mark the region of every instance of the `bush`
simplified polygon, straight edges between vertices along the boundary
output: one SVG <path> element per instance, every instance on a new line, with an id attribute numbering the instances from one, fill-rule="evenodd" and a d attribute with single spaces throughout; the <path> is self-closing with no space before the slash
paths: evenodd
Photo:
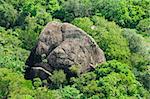
<path id="1" fill-rule="evenodd" d="M 92 31 L 91 30 L 92 25 L 93 27 L 93 22 L 89 19 L 91 18 L 85 17 L 83 18 L 75 18 L 72 22 L 73 24 L 88 32 Z"/>
<path id="2" fill-rule="evenodd" d="M 97 13 L 100 13 L 104 16 L 109 20 L 113 20 L 114 21 L 118 24 L 123 27 L 130 28 L 135 28 L 139 21 L 145 18 L 149 18 L 150 13 L 149 12 L 147 8 L 150 4 L 148 0 L 141 0 L 143 1 L 139 0 L 97 0 L 95 4 L 96 9 L 98 10 Z"/>
<path id="3" fill-rule="evenodd" d="M 127 40 L 128 40 L 129 44 L 130 51 L 133 53 L 144 52 L 144 41 L 143 43 L 144 39 L 143 37 L 142 39 L 142 36 L 137 34 L 136 31 L 137 30 L 125 29 L 124 28 L 123 35 Z"/>
<path id="4" fill-rule="evenodd" d="M 30 81 L 26 81 L 23 77 L 23 75 L 11 72 L 13 71 L 5 68 L 0 68 L 0 80 L 1 78 L 0 82 L 0 86 L 2 90 L 1 89 L 0 97 L 3 98 L 5 97 L 8 98 L 8 96 L 13 98 L 11 99 L 15 99 L 13 97 L 17 96 L 18 95 L 30 95 L 34 94 L 32 92 L 32 82 Z"/>
<path id="5" fill-rule="evenodd" d="M 86 73 L 80 76 L 79 78 L 74 78 L 76 77 L 71 78 L 71 83 L 73 84 L 73 88 L 74 87 L 82 93 L 83 93 L 83 94 L 85 98 L 90 97 L 93 95 L 95 95 L 99 93 L 101 93 L 100 90 L 101 89 L 97 86 L 97 82 L 98 82 L 96 78 L 96 74 L 93 72 L 90 72 Z"/>
<path id="6" fill-rule="evenodd" d="M 0 68 L 0 90 L 1 88 L 0 93 L 0 98 L 4 98 L 17 99 L 45 99 L 61 99 L 61 94 L 58 93 L 60 92 L 53 90 L 49 90 L 48 88 L 42 87 L 37 87 L 35 89 L 32 85 L 32 81 L 29 80 L 25 80 L 22 74 L 18 73 L 12 72 L 12 70 L 5 68 Z"/>
<path id="7" fill-rule="evenodd" d="M 16 27 L 15 30 L 19 35 L 19 39 L 21 40 L 23 44 L 22 43 L 22 48 L 24 48 L 28 50 L 31 50 L 34 46 L 37 40 L 39 35 L 43 28 L 47 23 L 52 21 L 52 17 L 51 14 L 47 13 L 45 9 L 36 9 L 36 11 L 37 11 L 35 16 L 33 16 L 29 15 L 24 17 L 24 20 L 18 19 L 22 21 L 20 24 L 19 22 L 17 23 L 22 25 L 20 27 Z M 23 17 L 22 15 L 21 17 Z"/>
<path id="8" fill-rule="evenodd" d="M 17 19 L 18 13 L 16 9 L 14 9 L 14 7 L 10 4 L 8 4 L 4 2 L 0 4 L 0 17 L 1 21 L 0 22 L 0 26 L 4 27 L 9 28 L 14 26 Z"/>
<path id="9" fill-rule="evenodd" d="M 129 44 L 129 46 L 131 53 L 131 57 L 130 59 L 133 71 L 133 72 L 138 79 L 138 80 L 144 84 L 144 86 L 146 86 L 148 85 L 144 82 L 149 82 L 149 80 L 148 76 L 144 75 L 147 74 L 149 72 L 148 67 L 149 69 L 150 59 L 148 49 L 148 48 L 145 43 L 147 42 L 144 42 L 144 38 L 140 35 L 136 33 L 136 30 L 126 29 L 124 29 L 123 34 L 124 36 L 127 40 Z M 147 88 L 149 88 L 148 86 Z"/>
<path id="10" fill-rule="evenodd" d="M 113 22 L 109 22 L 104 19 L 104 18 L 96 16 L 93 16 L 91 20 L 91 21 L 87 18 L 79 18 L 75 19 L 72 23 L 77 26 L 81 28 L 94 38 L 97 43 L 99 46 L 104 52 L 107 60 L 110 60 L 115 59 L 124 62 L 129 63 L 130 51 L 128 47 L 128 45 L 127 41 L 122 35 L 122 29 Z M 92 24 L 93 22 L 93 26 Z"/>
<path id="11" fill-rule="evenodd" d="M 90 0 L 69 0 L 65 1 L 62 5 L 61 9 L 54 14 L 55 17 L 63 20 L 64 21 L 70 22 L 75 18 L 79 17 L 83 17 L 90 16 L 92 12 L 92 4 Z"/>
<path id="12" fill-rule="evenodd" d="M 150 37 L 150 18 L 146 18 L 148 19 L 144 19 L 140 21 L 136 28 L 139 32 L 141 34 L 144 36 Z"/>
<path id="13" fill-rule="evenodd" d="M 149 55 L 148 48 L 146 45 L 146 42 L 145 42 L 143 37 L 141 35 L 137 34 L 135 30 L 128 29 L 124 29 L 123 34 L 123 35 L 127 40 L 129 45 L 128 45 L 132 54 L 130 59 L 131 59 L 132 66 L 136 67 L 138 70 L 142 71 L 142 67 L 144 70 L 144 67 L 148 65 L 150 63 L 149 58 L 149 57 L 148 53 Z"/>
<path id="14" fill-rule="evenodd" d="M 30 50 L 33 48 L 37 41 L 39 35 L 43 27 L 44 26 L 42 26 L 38 24 L 37 23 L 37 18 L 33 17 L 27 16 L 25 20 L 25 26 L 24 24 L 23 28 L 19 28 L 19 27 L 15 29 L 15 33 L 16 31 L 18 33 L 18 37 L 22 42 L 22 46 L 21 47 L 25 49 Z"/>
<path id="15" fill-rule="evenodd" d="M 81 95 L 83 94 L 80 94 L 80 91 L 73 87 L 67 86 L 63 87 L 65 88 L 60 89 L 60 93 L 61 93 L 63 99 L 81 99 Z"/>
<path id="16" fill-rule="evenodd" d="M 139 76 L 141 76 L 140 82 L 141 81 L 146 89 L 150 90 L 150 73 L 148 72 L 144 72 L 146 73 L 143 73 Z"/>
<path id="17" fill-rule="evenodd" d="M 18 34 L 14 32 L 10 31 L 12 30 L 5 31 L 5 29 L 1 27 L 0 28 L 0 53 L 1 51 L 0 56 L 1 56 L 0 59 L 0 67 L 5 67 L 10 68 L 18 72 L 23 72 L 24 68 L 24 62 L 25 62 L 27 57 L 29 53 L 29 52 L 25 50 L 20 47 L 22 43 L 17 37 Z"/>
<path id="18" fill-rule="evenodd" d="M 55 70 L 53 73 L 53 74 L 50 78 L 50 79 L 52 82 L 52 86 L 53 88 L 57 88 L 62 87 L 63 83 L 64 84 L 66 80 L 66 75 L 63 70 L 58 70 L 60 71 Z"/>
<path id="19" fill-rule="evenodd" d="M 95 70 L 96 71 L 91 72 L 81 75 L 81 77 L 77 78 L 73 78 L 73 82 L 74 82 L 73 86 L 74 86 L 79 90 L 87 97 L 91 97 L 93 96 L 101 98 L 130 98 L 143 97 L 148 98 L 148 94 L 149 94 L 141 85 L 136 79 L 134 75 L 131 71 L 129 66 L 125 64 L 123 64 L 115 60 L 111 60 L 113 61 L 108 61 L 108 62 L 97 66 Z"/>
<path id="20" fill-rule="evenodd" d="M 34 90 L 35 94 L 33 97 L 35 98 L 33 99 L 62 99 L 62 97 L 60 93 L 58 92 L 60 91 L 54 90 L 49 90 L 48 88 L 42 87 L 37 88 L 39 89 Z"/>

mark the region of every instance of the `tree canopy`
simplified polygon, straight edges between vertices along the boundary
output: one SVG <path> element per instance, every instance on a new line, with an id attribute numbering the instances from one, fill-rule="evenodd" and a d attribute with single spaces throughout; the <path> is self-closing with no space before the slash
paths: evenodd
<path id="1" fill-rule="evenodd" d="M 138 98 L 143 99 L 150 99 L 150 0 L 0 0 L 0 69 L 0 99 L 71 99 L 111 99 L 115 98 L 124 99 L 129 98 L 134 99 Z M 98 45 L 104 52 L 107 61 L 101 64 L 97 64 L 93 70 L 82 74 L 78 74 L 78 68 L 71 68 L 72 66 L 69 69 L 75 72 L 77 76 L 69 78 L 66 73 L 62 69 L 53 71 L 51 77 L 50 75 L 48 80 L 43 80 L 37 77 L 32 80 L 33 81 L 24 79 L 24 74 L 26 66 L 25 63 L 32 49 L 36 44 L 39 35 L 43 28 L 47 23 L 52 21 L 61 22 L 69 22 L 85 31 L 89 35 L 95 40 Z M 41 60 L 45 62 L 45 60 Z"/>

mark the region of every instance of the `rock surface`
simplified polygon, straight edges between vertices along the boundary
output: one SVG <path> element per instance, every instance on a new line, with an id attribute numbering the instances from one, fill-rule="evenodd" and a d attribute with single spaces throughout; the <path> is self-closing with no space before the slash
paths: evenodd
<path id="1" fill-rule="evenodd" d="M 25 74 L 25 78 L 30 79 L 35 78 L 33 77 L 37 76 L 44 79 L 49 75 L 45 72 L 52 72 L 53 70 L 57 70 L 62 69 L 69 75 L 73 74 L 72 73 L 69 68 L 72 66 L 78 66 L 78 71 L 80 74 L 90 70 L 92 68 L 96 68 L 94 67 L 97 63 L 101 63 L 105 61 L 105 57 L 103 52 L 98 46 L 92 38 L 82 30 L 73 25 L 72 25 L 68 23 L 61 23 L 51 22 L 53 23 L 48 23 L 41 33 L 39 37 L 39 39 L 36 45 L 31 52 L 30 56 L 29 57 L 26 62 L 27 67 L 26 70 Z M 37 67 L 42 67 L 40 68 L 44 69 L 39 71 L 44 72 L 42 77 L 41 73 L 38 73 L 37 75 L 37 70 L 34 69 Z"/>

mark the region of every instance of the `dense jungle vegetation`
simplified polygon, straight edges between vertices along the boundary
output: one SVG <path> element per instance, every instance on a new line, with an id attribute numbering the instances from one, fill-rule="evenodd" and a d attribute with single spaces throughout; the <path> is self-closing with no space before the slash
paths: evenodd
<path id="1" fill-rule="evenodd" d="M 138 99 L 150 99 L 150 0 L 0 0 L 0 99 L 69 99 Z M 98 64 L 95 70 L 81 75 L 78 77 L 71 77 L 69 85 L 66 79 L 66 76 L 63 71 L 55 71 L 50 79 L 53 81 L 52 86 L 41 86 L 41 82 L 42 83 L 47 81 L 42 81 L 38 78 L 34 78 L 34 82 L 24 79 L 24 74 L 25 62 L 32 48 L 35 44 L 41 31 L 46 24 L 51 21 L 64 22 L 68 22 L 73 24 L 87 32 L 87 33 L 93 37 L 99 46 L 104 52 L 107 61 L 102 64 Z"/>

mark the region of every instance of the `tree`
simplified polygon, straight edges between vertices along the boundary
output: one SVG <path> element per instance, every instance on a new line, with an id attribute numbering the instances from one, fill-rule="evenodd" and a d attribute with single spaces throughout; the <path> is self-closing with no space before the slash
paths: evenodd
<path id="1" fill-rule="evenodd" d="M 30 95 L 32 96 L 34 94 L 32 90 L 32 82 L 30 81 L 25 80 L 21 74 L 12 72 L 12 70 L 10 69 L 4 68 L 0 68 L 0 80 L 1 78 L 0 83 L 0 87 L 2 90 L 0 92 L 0 97 L 2 98 L 6 97 L 4 98 L 8 98 L 8 96 L 12 98 L 13 99 L 17 99 L 14 97 L 17 97 L 19 95 Z M 6 89 L 3 89 L 4 88 Z"/>
<path id="2" fill-rule="evenodd" d="M 42 82 L 40 78 L 34 78 L 33 80 L 33 84 L 35 88 L 37 88 L 41 86 L 42 84 Z"/>
<path id="3" fill-rule="evenodd" d="M 16 73 L 14 72 L 10 69 L 4 68 L 0 68 L 0 97 L 0 98 L 4 99 L 2 98 L 20 99 L 20 98 L 23 99 L 44 99 L 42 98 L 51 99 L 61 99 L 61 93 L 60 95 L 59 91 L 55 90 L 49 90 L 48 88 L 44 87 L 37 87 L 41 84 L 39 82 L 41 80 L 39 79 L 35 79 L 39 81 L 37 82 L 36 85 L 39 85 L 35 87 L 37 88 L 33 88 L 32 81 L 28 80 L 25 80 L 22 74 L 20 73 Z"/>
<path id="4" fill-rule="evenodd" d="M 46 7 L 47 12 L 52 13 L 52 14 L 56 11 L 60 9 L 60 6 L 58 0 L 48 0 L 46 1 L 47 9 Z"/>
<path id="5" fill-rule="evenodd" d="M 63 70 L 58 70 L 60 71 L 55 70 L 50 78 L 51 82 L 52 80 L 52 86 L 55 88 L 63 87 L 62 86 L 66 80 L 66 75 Z"/>
<path id="6" fill-rule="evenodd" d="M 82 94 L 80 94 L 80 91 L 73 87 L 67 86 L 63 87 L 65 88 L 60 89 L 60 93 L 61 93 L 63 99 L 71 99 L 69 98 L 74 99 L 81 99 Z"/>
<path id="7" fill-rule="evenodd" d="M 77 78 L 73 78 L 73 86 L 79 90 L 87 97 L 91 97 L 106 98 L 130 98 L 143 97 L 148 98 L 148 91 L 146 91 L 136 79 L 134 75 L 130 69 L 130 67 L 126 64 L 121 63 L 115 60 L 111 60 L 113 61 L 109 61 L 103 64 L 98 64 L 95 70 L 96 71 L 91 72 L 81 75 L 81 77 Z"/>
<path id="8" fill-rule="evenodd" d="M 78 78 L 74 78 L 76 77 L 71 78 L 71 83 L 73 84 L 73 88 L 74 87 L 80 91 L 80 92 L 84 94 L 85 98 L 90 97 L 93 95 L 97 95 L 95 94 L 100 93 L 100 88 L 98 88 L 97 84 L 98 80 L 96 78 L 96 74 L 93 72 L 90 72 L 83 74 Z"/>
<path id="9" fill-rule="evenodd" d="M 62 97 L 60 93 L 58 92 L 60 91 L 55 90 L 51 90 L 45 87 L 38 87 L 35 91 L 34 89 L 34 93 L 35 93 L 33 97 L 35 98 L 33 99 L 62 99 Z"/>
<path id="10" fill-rule="evenodd" d="M 150 23 L 150 19 L 148 18 L 146 19 L 144 19 L 140 21 L 136 28 L 139 32 L 141 34 L 146 37 L 146 36 L 149 37 L 150 37 L 150 25 L 149 25 Z"/>
<path id="11" fill-rule="evenodd" d="M 91 18 L 85 17 L 83 18 L 75 18 L 72 22 L 73 24 L 88 32 L 90 32 L 91 31 L 92 33 L 91 29 L 93 25 L 93 22 L 89 19 Z"/>
<path id="12" fill-rule="evenodd" d="M 128 29 L 124 29 L 123 34 L 124 37 L 128 40 L 129 44 L 130 51 L 134 53 L 140 52 L 144 51 L 144 41 L 143 43 L 144 39 L 143 37 L 142 39 L 142 36 L 137 34 L 136 31 L 137 30 Z"/>
<path id="13" fill-rule="evenodd" d="M 39 9 L 41 10 L 37 12 L 36 16 L 35 16 L 37 20 L 36 19 L 36 23 L 42 26 L 45 26 L 47 23 L 52 21 L 52 17 L 50 13 L 46 12 L 46 10 L 44 9 Z"/>
<path id="14" fill-rule="evenodd" d="M 29 52 L 21 48 L 21 46 L 22 42 L 17 38 L 18 34 L 18 33 L 11 31 L 13 30 L 7 30 L 6 32 L 5 28 L 0 27 L 0 53 L 1 51 L 0 56 L 1 56 L 0 59 L 0 67 L 5 67 L 10 68 L 17 72 L 23 72 L 24 70 L 24 62 L 25 62 L 27 57 L 29 53 Z"/>
<path id="15" fill-rule="evenodd" d="M 42 29 L 42 26 L 41 26 L 36 23 L 37 19 L 33 17 L 28 16 L 25 18 L 25 23 L 27 24 L 24 25 L 24 29 L 16 28 L 15 31 L 16 32 L 20 35 L 18 37 L 22 42 L 22 48 L 29 50 L 31 50 L 35 44 L 37 40 L 39 34 Z"/>
<path id="16" fill-rule="evenodd" d="M 61 9 L 54 14 L 55 17 L 63 20 L 64 21 L 70 22 L 75 18 L 79 17 L 83 17 L 90 16 L 92 12 L 92 4 L 90 0 L 69 0 L 65 1 L 62 5 Z"/>
<path id="17" fill-rule="evenodd" d="M 0 22 L 0 26 L 4 27 L 9 28 L 14 26 L 17 18 L 18 17 L 18 13 L 16 9 L 14 9 L 14 7 L 10 4 L 8 4 L 4 2 L 0 4 L 0 17 L 1 21 Z"/>
<path id="18" fill-rule="evenodd" d="M 129 49 L 127 40 L 123 37 L 122 33 L 122 29 L 113 22 L 109 22 L 103 18 L 102 17 L 94 16 L 93 16 L 90 21 L 88 18 L 78 18 L 71 22 L 75 25 L 79 27 L 85 31 L 94 38 L 97 43 L 99 46 L 104 52 L 107 60 L 110 60 L 115 59 L 124 62 L 129 63 L 130 51 Z"/>
<path id="19" fill-rule="evenodd" d="M 148 0 L 141 0 L 143 1 L 139 0 L 97 0 L 94 2 L 95 4 L 96 13 L 100 13 L 104 16 L 109 20 L 113 20 L 114 21 L 118 24 L 123 27 L 129 28 L 133 28 L 136 27 L 136 26 L 141 19 L 148 18 L 150 14 L 147 8 L 150 4 Z"/>
<path id="20" fill-rule="evenodd" d="M 150 87 L 148 85 L 150 81 L 149 76 L 148 78 L 149 72 L 149 66 L 150 62 L 149 51 L 148 47 L 149 48 L 146 44 L 146 42 L 145 42 L 143 37 L 134 30 L 128 29 L 124 29 L 123 34 L 125 38 L 126 38 L 129 43 L 129 47 L 131 52 L 131 58 L 130 58 L 132 66 L 133 72 L 138 79 L 138 81 L 140 81 L 145 87 L 145 88 L 149 89 Z M 144 28 L 141 27 L 141 32 Z"/>
<path id="21" fill-rule="evenodd" d="M 123 35 L 127 40 L 129 45 L 128 45 L 130 49 L 131 53 L 132 54 L 130 60 L 131 58 L 131 63 L 134 68 L 138 69 L 138 71 L 143 71 L 143 68 L 145 71 L 145 67 L 147 67 L 150 62 L 149 59 L 149 55 L 147 54 L 149 54 L 146 44 L 145 46 L 144 38 L 140 35 L 136 33 L 136 30 L 126 29 L 124 29 L 123 34 Z"/>

